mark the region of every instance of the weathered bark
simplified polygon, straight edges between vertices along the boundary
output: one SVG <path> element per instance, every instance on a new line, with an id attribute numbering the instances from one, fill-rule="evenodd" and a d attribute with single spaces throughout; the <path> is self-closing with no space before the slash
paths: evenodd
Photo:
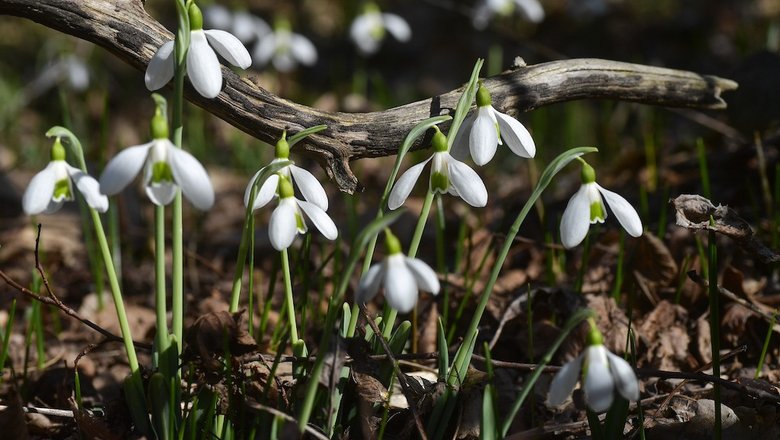
<path id="1" fill-rule="evenodd" d="M 322 164 L 341 189 L 350 192 L 360 188 L 349 166 L 349 160 L 393 155 L 408 132 L 418 121 L 453 109 L 462 89 L 384 111 L 368 113 L 329 113 L 284 100 L 224 67 L 225 86 L 216 99 L 204 99 L 188 85 L 186 93 L 188 99 L 240 129 L 272 145 L 284 128 L 295 131 L 318 124 L 326 124 L 329 128 L 296 145 L 295 149 L 313 156 Z M 507 112 L 522 112 L 554 103 L 579 99 L 611 99 L 656 105 L 713 109 L 726 108 L 720 92 L 735 89 L 738 85 L 732 80 L 684 71 L 596 59 L 575 59 L 520 67 L 485 80 L 484 84 L 491 90 L 495 108 Z M 140 0 L 0 0 L 0 14 L 19 16 L 102 46 L 142 72 L 158 47 L 174 35 L 146 13 Z"/>

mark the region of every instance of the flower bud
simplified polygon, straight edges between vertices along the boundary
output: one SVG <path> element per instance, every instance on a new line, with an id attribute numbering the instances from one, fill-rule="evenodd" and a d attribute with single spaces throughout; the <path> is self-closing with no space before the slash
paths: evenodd
<path id="1" fill-rule="evenodd" d="M 492 106 L 492 98 L 490 93 L 487 88 L 483 85 L 481 81 L 480 81 L 478 90 L 476 96 L 476 102 L 478 107 Z"/>
<path id="2" fill-rule="evenodd" d="M 50 156 L 52 161 L 64 161 L 66 158 L 66 152 L 64 147 L 61 142 L 59 137 L 56 137 L 52 146 Z"/>
<path id="3" fill-rule="evenodd" d="M 388 255 L 393 255 L 398 254 L 402 252 L 402 248 L 399 240 L 389 229 L 385 229 L 385 248 Z"/>
<path id="4" fill-rule="evenodd" d="M 447 138 L 439 129 L 438 127 L 434 126 L 436 131 L 433 136 L 431 145 L 432 145 L 434 152 L 448 152 Z"/>
<path id="5" fill-rule="evenodd" d="M 203 19 L 201 11 L 199 7 L 193 2 L 189 7 L 188 12 L 190 24 L 190 31 L 202 30 L 203 26 Z"/>
<path id="6" fill-rule="evenodd" d="M 592 183 L 596 181 L 596 174 L 594 169 L 586 162 L 582 161 L 582 167 L 581 178 L 583 184 L 587 184 Z"/>
<path id="7" fill-rule="evenodd" d="M 282 136 L 276 144 L 275 149 L 275 157 L 278 159 L 289 159 L 289 154 L 290 148 L 288 143 L 286 139 L 286 131 L 284 131 Z"/>
<path id="8" fill-rule="evenodd" d="M 278 191 L 280 199 L 290 198 L 294 196 L 294 190 L 292 184 L 289 179 L 285 177 L 280 175 L 279 178 Z"/>
<path id="9" fill-rule="evenodd" d="M 151 134 L 153 139 L 168 139 L 169 135 L 169 129 L 167 120 L 165 116 L 159 112 L 155 112 L 157 113 L 152 117 L 150 125 Z"/>

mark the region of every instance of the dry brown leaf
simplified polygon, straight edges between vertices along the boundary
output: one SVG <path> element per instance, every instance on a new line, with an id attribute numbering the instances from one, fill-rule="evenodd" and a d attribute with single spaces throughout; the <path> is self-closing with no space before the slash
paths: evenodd
<path id="1" fill-rule="evenodd" d="M 649 313 L 643 319 L 637 328 L 641 340 L 646 346 L 643 357 L 647 363 L 655 368 L 667 370 L 684 370 L 692 367 L 689 355 L 690 338 L 687 332 L 688 314 L 686 310 L 680 306 L 663 300 Z"/>

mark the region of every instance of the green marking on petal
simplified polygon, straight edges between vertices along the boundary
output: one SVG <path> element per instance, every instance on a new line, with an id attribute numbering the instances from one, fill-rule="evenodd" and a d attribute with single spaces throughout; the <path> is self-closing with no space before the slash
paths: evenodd
<path id="1" fill-rule="evenodd" d="M 152 170 L 152 177 L 151 181 L 154 183 L 167 182 L 173 182 L 173 177 L 172 170 L 167 162 L 161 162 L 153 163 Z"/>
<path id="2" fill-rule="evenodd" d="M 295 217 L 297 228 L 299 231 L 303 231 L 307 228 L 305 228 L 305 224 L 301 215 L 299 212 L 295 212 Z"/>
<path id="3" fill-rule="evenodd" d="M 590 208 L 590 223 L 599 222 L 604 222 L 605 218 L 604 213 L 604 209 L 603 205 L 601 201 L 596 201 L 591 203 Z"/>
<path id="4" fill-rule="evenodd" d="M 449 179 L 445 174 L 437 172 L 432 172 L 430 181 L 431 185 L 431 191 L 438 191 L 446 193 L 449 187 Z"/>
<path id="5" fill-rule="evenodd" d="M 55 200 L 59 200 L 63 199 L 70 200 L 73 198 L 72 197 L 69 179 L 65 178 L 67 179 L 63 179 L 56 181 L 52 198 Z"/>

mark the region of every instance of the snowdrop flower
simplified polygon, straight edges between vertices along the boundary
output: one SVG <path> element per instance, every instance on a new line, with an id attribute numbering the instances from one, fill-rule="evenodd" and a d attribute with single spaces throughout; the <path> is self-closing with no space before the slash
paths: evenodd
<path id="1" fill-rule="evenodd" d="M 264 66 L 270 61 L 276 69 L 281 72 L 287 72 L 292 70 L 300 63 L 309 66 L 314 64 L 317 59 L 317 52 L 315 47 L 310 40 L 299 34 L 291 32 L 290 23 L 285 20 L 279 20 L 276 24 L 274 32 L 262 39 L 255 49 L 253 56 L 256 64 L 260 67 Z"/>
<path id="2" fill-rule="evenodd" d="M 477 173 L 464 163 L 452 157 L 448 151 L 446 136 L 435 126 L 436 132 L 433 137 L 432 142 L 434 153 L 432 157 L 408 169 L 397 181 L 388 198 L 388 207 L 392 210 L 396 209 L 404 203 L 421 174 L 424 167 L 429 161 L 433 160 L 429 186 L 431 192 L 448 193 L 460 197 L 470 205 L 476 207 L 485 207 L 488 197 L 486 188 Z"/>
<path id="3" fill-rule="evenodd" d="M 535 144 L 528 130 L 516 119 L 498 111 L 493 108 L 490 92 L 480 83 L 476 97 L 477 111 L 465 120 L 454 141 L 451 155 L 459 159 L 466 159 L 470 150 L 471 156 L 476 164 L 481 166 L 486 164 L 494 157 L 497 147 L 505 142 L 512 152 L 521 157 L 528 158 L 534 157 L 536 149 Z"/>
<path id="4" fill-rule="evenodd" d="M 56 138 L 51 151 L 51 160 L 47 166 L 33 177 L 23 196 L 22 203 L 24 212 L 29 215 L 34 215 L 42 213 L 49 214 L 58 211 L 65 201 L 70 201 L 74 200 L 73 183 L 84 197 L 88 205 L 100 212 L 108 211 L 108 198 L 100 193 L 98 182 L 93 178 L 81 170 L 70 165 L 65 160 L 65 150 L 58 137 Z"/>
<path id="5" fill-rule="evenodd" d="M 401 17 L 395 14 L 387 13 L 382 13 L 375 3 L 370 2 L 365 5 L 363 13 L 354 19 L 350 28 L 350 37 L 357 46 L 361 54 L 366 55 L 375 53 L 385 36 L 386 31 L 390 33 L 394 38 L 401 42 L 407 42 L 411 37 L 411 30 L 407 22 Z"/>
<path id="6" fill-rule="evenodd" d="M 271 28 L 265 21 L 254 15 L 244 11 L 240 11 L 233 13 L 225 7 L 221 5 L 212 5 L 204 8 L 203 13 L 204 23 L 211 28 L 228 31 L 242 43 L 247 44 L 260 39 L 271 33 Z"/>
<path id="7" fill-rule="evenodd" d="M 607 411 L 611 406 L 614 400 L 614 394 L 616 390 L 624 398 L 630 401 L 639 400 L 639 385 L 635 374 L 631 366 L 622 358 L 612 353 L 604 346 L 602 337 L 591 320 L 591 330 L 588 336 L 589 345 L 583 353 L 562 367 L 551 382 L 548 398 L 548 403 L 553 406 L 561 405 L 571 393 L 578 380 L 582 381 L 586 403 L 592 410 L 598 413 Z"/>
<path id="8" fill-rule="evenodd" d="M 406 257 L 402 252 L 400 242 L 389 230 L 385 230 L 387 257 L 383 262 L 372 266 L 361 279 L 355 297 L 357 303 L 362 304 L 372 299 L 383 284 L 387 303 L 394 309 L 401 313 L 408 313 L 413 309 L 417 302 L 419 290 L 427 291 L 435 295 L 439 292 L 440 286 L 436 273 L 425 263 L 419 259 Z"/>
<path id="9" fill-rule="evenodd" d="M 112 195 L 119 193 L 138 175 L 142 168 L 146 194 L 155 205 L 162 206 L 169 204 L 174 198 L 177 188 L 181 188 L 183 195 L 198 209 L 207 211 L 214 203 L 214 192 L 207 172 L 197 159 L 187 152 L 174 146 L 168 138 L 168 125 L 165 117 L 159 108 L 152 119 L 151 128 L 153 140 L 148 143 L 126 148 L 109 161 L 100 178 L 100 189 L 103 194 Z"/>
<path id="10" fill-rule="evenodd" d="M 539 23 L 544 20 L 545 16 L 544 10 L 538 0 L 482 0 L 481 4 L 477 6 L 474 13 L 473 22 L 474 27 L 478 29 L 484 29 L 492 17 L 496 15 L 507 17 L 518 11 L 523 15 L 525 19 L 534 23 Z"/>
<path id="11" fill-rule="evenodd" d="M 286 249 L 291 245 L 297 234 L 303 234 L 307 232 L 308 228 L 304 219 L 302 212 L 309 218 L 317 229 L 329 240 L 335 240 L 338 235 L 338 231 L 334 223 L 324 210 L 313 203 L 295 198 L 291 182 L 285 177 L 280 177 L 278 186 L 279 204 L 271 216 L 269 226 L 269 238 L 273 247 L 280 251 Z"/>
<path id="12" fill-rule="evenodd" d="M 328 208 L 328 200 L 326 192 L 318 180 L 306 169 L 291 164 L 282 168 L 263 182 L 256 195 L 252 209 L 255 210 L 264 206 L 278 195 L 279 182 L 283 178 L 289 180 L 297 185 L 305 200 L 319 207 L 325 212 Z M 286 139 L 286 130 L 276 145 L 275 158 L 269 165 L 283 161 L 289 160 L 289 145 Z M 253 186 L 258 177 L 267 167 L 263 167 L 251 178 L 244 195 L 244 205 L 248 206 Z"/>
<path id="13" fill-rule="evenodd" d="M 188 9 L 191 30 L 190 35 L 190 44 L 187 53 L 186 66 L 186 72 L 193 86 L 199 94 L 207 98 L 213 98 L 218 95 L 222 87 L 222 71 L 214 50 L 233 65 L 246 69 L 251 65 L 251 58 L 247 50 L 236 37 L 225 31 L 219 30 L 203 30 L 203 18 L 199 8 L 193 2 Z M 145 83 L 147 88 L 153 91 L 161 88 L 173 78 L 175 58 L 174 41 L 169 41 L 159 48 L 148 65 L 145 75 Z"/>
<path id="14" fill-rule="evenodd" d="M 603 223 L 607 216 L 605 200 L 621 225 L 632 237 L 639 237 L 643 231 L 641 221 L 635 209 L 621 196 L 611 191 L 605 189 L 595 182 L 595 172 L 591 166 L 581 159 L 583 165 L 582 174 L 582 187 L 571 197 L 563 214 L 560 227 L 561 241 L 565 248 L 571 248 L 578 245 L 586 236 L 590 224 L 597 223 Z"/>

